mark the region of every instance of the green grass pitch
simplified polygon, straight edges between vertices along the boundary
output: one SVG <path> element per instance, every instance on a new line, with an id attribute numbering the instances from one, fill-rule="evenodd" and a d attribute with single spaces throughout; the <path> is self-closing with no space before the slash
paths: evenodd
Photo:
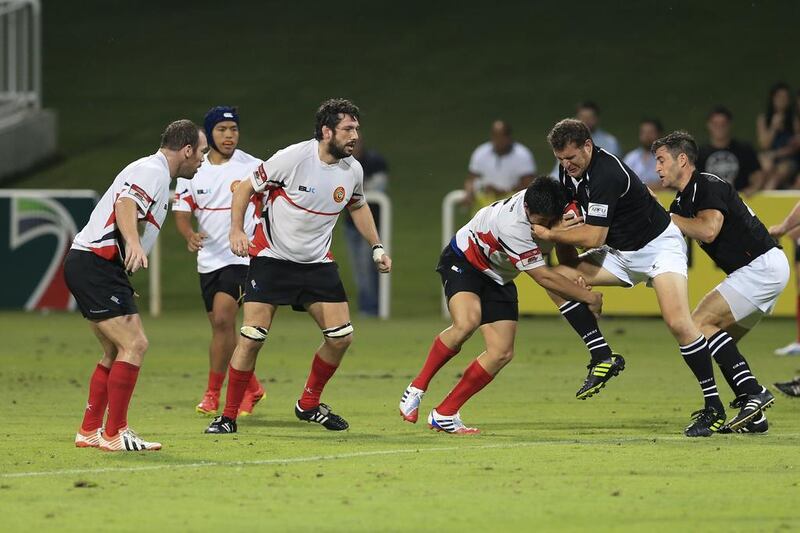
<path id="1" fill-rule="evenodd" d="M 204 436 L 207 420 L 192 411 L 205 386 L 208 329 L 202 312 L 173 313 L 158 319 L 144 317 L 151 344 L 133 401 L 129 421 L 142 436 L 163 442 L 162 452 L 120 455 L 74 448 L 72 440 L 80 418 L 98 348 L 86 325 L 77 315 L 0 314 L 4 333 L 0 356 L 0 402 L 5 412 L 0 449 L 0 505 L 5 531 L 38 530 L 192 531 L 248 528 L 262 531 L 541 530 L 766 531 L 796 528 L 796 502 L 800 500 L 800 401 L 781 396 L 769 413 L 771 432 L 764 436 L 732 435 L 689 441 L 681 433 L 691 411 L 700 406 L 697 386 L 663 325 L 657 320 L 606 320 L 601 323 L 616 349 L 627 355 L 628 369 L 598 396 L 581 403 L 573 396 L 585 373 L 585 350 L 565 323 L 552 317 L 521 320 L 515 361 L 461 411 L 466 423 L 482 428 L 480 436 L 450 436 L 402 422 L 396 411 L 400 394 L 422 362 L 433 335 L 445 325 L 438 317 L 377 321 L 357 318 L 355 344 L 322 397 L 350 421 L 351 430 L 337 434 L 295 420 L 292 410 L 320 336 L 309 317 L 281 309 L 259 362 L 258 373 L 269 392 L 252 417 L 241 419 L 237 436 Z M 741 345 L 764 383 L 790 377 L 800 365 L 800 359 L 774 357 L 770 351 L 793 336 L 793 323 L 774 319 L 761 324 Z M 482 346 L 477 334 L 432 383 L 422 411 L 434 407 Z M 732 398 L 722 382 L 723 400 Z"/>

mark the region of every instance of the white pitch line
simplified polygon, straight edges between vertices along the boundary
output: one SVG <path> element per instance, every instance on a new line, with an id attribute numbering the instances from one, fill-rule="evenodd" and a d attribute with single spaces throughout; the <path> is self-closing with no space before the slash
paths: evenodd
<path id="1" fill-rule="evenodd" d="M 133 472 L 172 469 L 241 466 L 256 466 L 314 462 L 376 456 L 410 454 L 437 452 L 521 448 L 554 445 L 567 445 L 632 443 L 639 442 L 643 443 L 665 441 L 686 441 L 686 437 L 678 436 L 662 436 L 660 437 L 638 437 L 607 439 L 564 439 L 560 440 L 514 443 L 504 443 L 473 446 L 458 446 L 381 450 L 345 453 L 340 454 L 243 461 L 206 462 L 161 464 L 131 467 L 112 467 L 9 473 L 0 474 L 0 478 L 17 478 L 51 476 L 78 474 L 96 474 L 114 472 Z M 160 453 L 158 452 L 142 452 L 146 453 Z"/>

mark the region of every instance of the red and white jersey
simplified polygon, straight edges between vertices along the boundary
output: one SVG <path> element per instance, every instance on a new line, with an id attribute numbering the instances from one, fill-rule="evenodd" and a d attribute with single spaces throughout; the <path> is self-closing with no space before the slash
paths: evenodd
<path id="1" fill-rule="evenodd" d="M 149 253 L 155 242 L 168 210 L 171 178 L 166 157 L 160 151 L 127 165 L 118 175 L 95 207 L 86 226 L 76 235 L 71 248 L 81 250 L 90 251 L 108 260 L 119 259 L 118 247 L 125 247 L 117 227 L 114 205 L 118 198 L 130 198 L 136 203 L 138 220 L 144 222 L 144 229 L 139 240 L 145 252 Z"/>
<path id="2" fill-rule="evenodd" d="M 318 154 L 319 141 L 313 139 L 292 145 L 275 153 L 270 159 L 258 166 L 251 176 L 251 181 L 256 192 L 265 192 L 265 206 L 249 252 L 251 256 L 270 257 L 300 263 L 333 262 L 330 251 L 333 229 L 341 211 L 348 205 L 363 205 L 365 201 L 363 186 L 363 170 L 359 162 L 353 157 L 347 157 L 334 164 L 327 164 L 321 161 Z"/>
<path id="3" fill-rule="evenodd" d="M 231 206 L 233 191 L 240 181 L 249 177 L 256 165 L 262 161 L 238 149 L 225 164 L 216 165 L 211 163 L 207 156 L 193 179 L 177 178 L 172 210 L 193 213 L 198 221 L 198 230 L 208 235 L 203 242 L 203 246 L 197 253 L 197 268 L 199 273 L 208 273 L 228 265 L 249 264 L 249 258 L 241 258 L 230 251 L 229 234 L 231 223 Z M 257 205 L 261 195 L 255 195 L 245 214 L 244 230 L 251 237 L 258 221 Z"/>
<path id="4" fill-rule="evenodd" d="M 455 240 L 456 245 L 471 265 L 501 285 L 509 283 L 522 271 L 529 270 L 546 265 L 544 255 L 549 254 L 553 244 L 546 241 L 538 242 L 531 236 L 531 226 L 524 209 L 524 191 L 520 191 L 505 200 L 501 200 L 479 210 L 471 220 L 456 233 Z"/>

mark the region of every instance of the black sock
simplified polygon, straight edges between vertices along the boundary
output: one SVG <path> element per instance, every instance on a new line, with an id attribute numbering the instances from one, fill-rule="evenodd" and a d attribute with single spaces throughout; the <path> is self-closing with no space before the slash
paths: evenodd
<path id="1" fill-rule="evenodd" d="M 680 346 L 681 353 L 686 363 L 692 371 L 697 379 L 703 393 L 705 403 L 705 407 L 714 407 L 720 412 L 725 412 L 719 396 L 715 382 L 709 349 L 705 337 L 701 335 L 698 339 L 684 346 Z"/>
<path id="2" fill-rule="evenodd" d="M 739 351 L 735 341 L 727 332 L 721 330 L 708 338 L 708 345 L 712 355 L 720 368 L 724 377 L 737 397 L 743 395 L 759 394 L 763 389 L 751 372 L 747 362 Z"/>
<path id="3" fill-rule="evenodd" d="M 581 302 L 569 301 L 559 307 L 560 312 L 572 327 L 581 337 L 589 350 L 592 364 L 596 364 L 602 360 L 608 358 L 612 353 L 611 349 L 599 329 L 596 318 L 589 309 L 587 305 Z"/>

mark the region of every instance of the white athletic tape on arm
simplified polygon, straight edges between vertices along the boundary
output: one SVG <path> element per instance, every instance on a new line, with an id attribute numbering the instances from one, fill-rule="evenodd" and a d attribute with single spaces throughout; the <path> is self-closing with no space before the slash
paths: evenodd
<path id="1" fill-rule="evenodd" d="M 259 342 L 264 342 L 266 339 L 269 331 L 265 328 L 257 326 L 249 326 L 245 325 L 241 327 L 240 332 L 241 336 L 245 337 L 252 340 Z"/>
<path id="2" fill-rule="evenodd" d="M 382 244 L 377 244 L 372 247 L 373 259 L 374 263 L 380 263 L 382 256 L 386 254 L 385 253 L 384 248 Z"/>
<path id="3" fill-rule="evenodd" d="M 353 333 L 354 329 L 351 323 L 349 322 L 341 326 L 325 329 L 322 332 L 325 337 L 332 338 L 339 338 L 344 337 Z"/>

